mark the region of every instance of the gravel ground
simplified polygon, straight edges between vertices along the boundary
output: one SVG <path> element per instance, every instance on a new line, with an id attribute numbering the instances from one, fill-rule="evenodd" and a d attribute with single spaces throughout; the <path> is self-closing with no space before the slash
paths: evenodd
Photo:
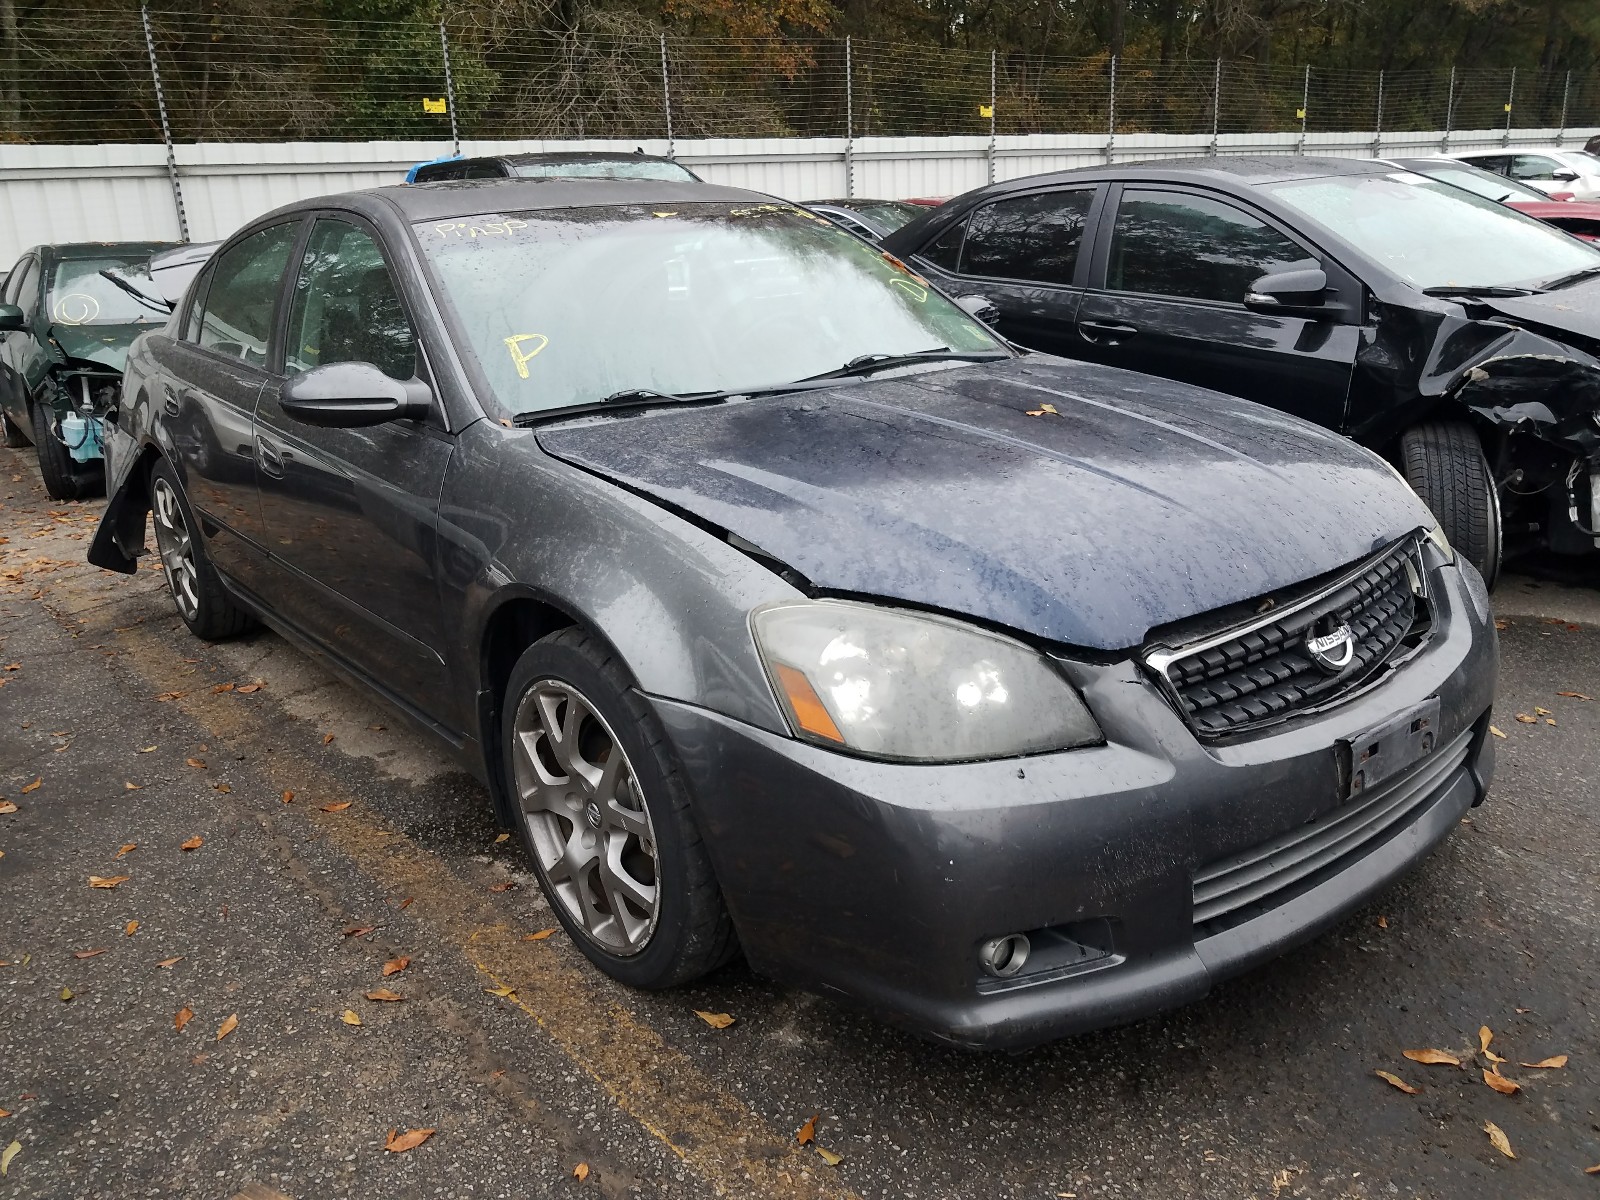
<path id="1" fill-rule="evenodd" d="M 1419 871 L 1326 937 L 1174 1014 L 1014 1056 L 980 1056 L 929 1046 L 831 1003 L 770 985 L 737 964 L 686 990 L 650 995 L 619 989 L 594 972 L 562 935 L 527 940 L 554 925 L 514 842 L 498 842 L 483 789 L 381 706 L 267 632 L 208 647 L 177 622 L 158 571 L 122 578 L 82 564 L 100 503 L 50 505 L 27 452 L 0 451 L 0 669 L 0 763 L 0 898 L 0 1152 L 16 1141 L 0 1197 L 233 1197 L 252 1183 L 296 1200 L 341 1196 L 1172 1197 L 1600 1196 L 1600 1069 L 1595 1007 L 1600 945 L 1600 705 L 1556 693 L 1600 694 L 1600 591 L 1510 578 L 1496 595 L 1504 627 L 1499 779 L 1489 801 Z M 1522 1093 L 1501 1097 L 1481 1082 L 1477 1030 L 1487 1024 Z M 1401 1051 L 1428 1046 L 1460 1053 L 1471 1069 L 1410 1063 Z M 792 1135 L 814 1113 L 820 1143 L 844 1157 L 834 1168 Z M 385 1151 L 386 1138 L 418 1128 L 437 1131 L 412 1150 Z M 1499 1155 L 1481 1127 L 1503 1128 L 1518 1158 Z M 1422 1089 L 1408 1096 L 1373 1076 L 1380 1068 Z M 693 1010 L 732 1013 L 732 1027 L 713 1030 Z M 1563 1069 L 1517 1065 L 1565 1054 Z"/>

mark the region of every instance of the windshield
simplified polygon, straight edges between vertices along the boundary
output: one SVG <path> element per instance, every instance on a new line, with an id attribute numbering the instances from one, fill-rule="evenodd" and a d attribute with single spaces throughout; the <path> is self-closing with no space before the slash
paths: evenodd
<path id="1" fill-rule="evenodd" d="M 1428 165 L 1417 168 L 1419 172 L 1495 201 L 1502 202 L 1509 198 L 1515 198 L 1545 202 L 1551 201 L 1550 195 L 1525 184 L 1483 170 L 1461 165 Z"/>
<path id="2" fill-rule="evenodd" d="M 101 275 L 101 271 L 111 269 L 127 277 L 145 292 L 158 296 L 147 269 L 148 255 L 128 256 L 109 255 L 90 258 L 75 258 L 58 261 L 54 268 L 46 295 L 47 310 L 52 323 L 63 325 L 115 325 L 164 322 L 170 314 L 151 303 L 139 300 Z"/>
<path id="3" fill-rule="evenodd" d="M 1550 279 L 1600 265 L 1600 251 L 1522 213 L 1447 184 L 1408 171 L 1386 175 L 1336 176 L 1271 185 L 1269 189 L 1278 199 L 1347 240 L 1360 251 L 1419 289 L 1447 287 L 1531 287 Z"/>
<path id="4" fill-rule="evenodd" d="M 515 176 L 523 178 L 628 178 L 697 182 L 697 176 L 674 161 L 623 160 L 520 163 L 510 164 Z"/>
<path id="5" fill-rule="evenodd" d="M 977 323 L 899 263 L 821 218 L 786 204 L 693 203 L 664 210 L 632 205 L 500 214 L 416 224 L 414 231 L 443 284 L 443 292 L 501 405 L 513 414 L 597 402 L 620 391 L 643 389 L 667 394 L 758 389 L 791 383 L 839 368 L 859 356 L 949 350 L 960 353 L 1005 353 L 1003 347 Z"/>
<path id="6" fill-rule="evenodd" d="M 849 201 L 842 206 L 869 217 L 890 232 L 898 229 L 917 217 L 927 212 L 927 208 L 904 202 L 885 201 L 881 202 L 863 202 Z"/>

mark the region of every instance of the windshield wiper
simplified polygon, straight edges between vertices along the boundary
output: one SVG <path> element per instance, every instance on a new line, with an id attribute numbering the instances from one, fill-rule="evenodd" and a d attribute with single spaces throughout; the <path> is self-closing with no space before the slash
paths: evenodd
<path id="1" fill-rule="evenodd" d="M 1557 277 L 1541 285 L 1541 290 L 1546 291 L 1562 288 L 1600 274 L 1600 265 L 1580 269 L 1571 273 Z"/>
<path id="2" fill-rule="evenodd" d="M 1537 289 L 1529 287 L 1524 287 L 1497 285 L 1442 285 L 1423 289 L 1425 295 L 1445 298 L 1457 296 L 1499 298 L 1519 297 L 1534 294 Z"/>
<path id="3" fill-rule="evenodd" d="M 862 355 L 852 359 L 839 368 L 804 378 L 803 382 L 864 375 L 880 370 L 926 362 L 951 361 L 981 362 L 1011 357 L 1003 351 L 954 351 L 947 347 L 938 347 L 923 351 L 900 354 L 875 353 Z"/>
<path id="4" fill-rule="evenodd" d="M 152 296 L 141 289 L 128 278 L 110 268 L 100 270 L 100 275 L 128 294 L 156 311 L 169 314 L 174 306 L 163 298 Z"/>

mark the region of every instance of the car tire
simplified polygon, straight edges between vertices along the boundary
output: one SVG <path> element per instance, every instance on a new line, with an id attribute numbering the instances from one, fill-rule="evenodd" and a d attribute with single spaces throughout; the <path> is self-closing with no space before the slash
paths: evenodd
<path id="1" fill-rule="evenodd" d="M 67 449 L 49 430 L 50 410 L 42 404 L 34 404 L 31 411 L 32 430 L 42 479 L 47 493 L 52 500 L 67 501 L 79 499 L 87 490 L 85 473 L 80 472 Z"/>
<path id="2" fill-rule="evenodd" d="M 1474 429 L 1464 423 L 1440 421 L 1422 424 L 1406 431 L 1401 440 L 1402 467 L 1407 481 L 1434 513 L 1455 552 L 1475 566 L 1491 590 L 1497 581 L 1502 558 L 1502 528 L 1498 490 Z"/>
<path id="3" fill-rule="evenodd" d="M 736 952 L 735 934 L 692 812 L 688 786 L 660 724 L 615 653 L 587 631 L 568 627 L 539 640 L 522 653 L 511 674 L 500 721 L 504 778 L 518 816 L 518 830 L 546 898 L 577 947 L 610 977 L 637 988 L 662 989 L 693 980 L 724 964 Z"/>
<path id="4" fill-rule="evenodd" d="M 28 437 L 21 428 L 14 424 L 4 410 L 0 407 L 0 441 L 6 448 L 19 448 L 29 444 Z"/>
<path id="5" fill-rule="evenodd" d="M 211 642 L 233 637 L 252 627 L 256 621 L 229 596 L 195 532 L 199 527 L 173 470 L 165 460 L 158 460 L 152 469 L 150 480 L 151 518 L 155 528 L 155 538 L 171 595 L 180 617 L 196 636 Z"/>

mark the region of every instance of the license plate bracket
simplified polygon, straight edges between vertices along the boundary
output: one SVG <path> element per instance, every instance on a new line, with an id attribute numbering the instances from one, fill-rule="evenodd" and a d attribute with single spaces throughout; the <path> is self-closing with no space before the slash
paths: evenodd
<path id="1" fill-rule="evenodd" d="M 1405 771 L 1434 751 L 1438 747 L 1440 702 L 1435 696 L 1359 736 L 1339 743 L 1346 799 L 1358 799 L 1386 780 Z"/>

